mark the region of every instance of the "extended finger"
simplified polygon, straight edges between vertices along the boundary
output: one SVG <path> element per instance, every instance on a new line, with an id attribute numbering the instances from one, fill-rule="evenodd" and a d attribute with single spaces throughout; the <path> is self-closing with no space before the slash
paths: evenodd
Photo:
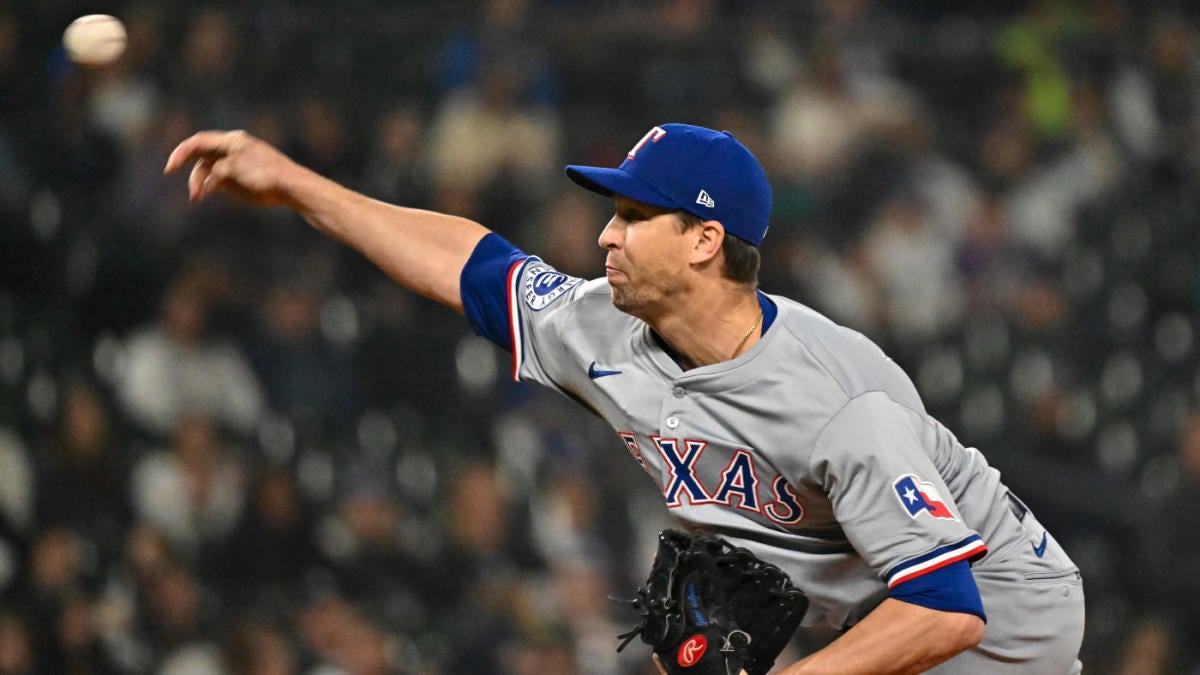
<path id="1" fill-rule="evenodd" d="M 210 195 L 221 187 L 231 173 L 230 159 L 221 158 L 212 163 L 207 175 L 201 184 L 199 198 L 203 199 Z"/>
<path id="2" fill-rule="evenodd" d="M 202 157 L 195 162 L 188 180 L 188 184 L 189 200 L 196 201 L 202 197 L 202 188 L 212 171 L 212 160 L 206 157 Z"/>
<path id="3" fill-rule="evenodd" d="M 215 131 L 203 131 L 197 133 L 181 142 L 171 153 L 164 168 L 164 173 L 172 173 L 191 160 L 203 157 L 222 154 L 227 150 L 230 137 L 229 132 Z"/>

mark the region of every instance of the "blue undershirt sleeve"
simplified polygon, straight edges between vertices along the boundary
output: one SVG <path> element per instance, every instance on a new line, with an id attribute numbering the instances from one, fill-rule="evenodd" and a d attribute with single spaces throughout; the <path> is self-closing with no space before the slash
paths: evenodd
<path id="1" fill-rule="evenodd" d="M 903 582 L 893 587 L 889 593 L 889 597 L 906 602 L 937 610 L 974 614 L 987 621 L 979 592 L 968 562 L 962 560 Z"/>
<path id="2" fill-rule="evenodd" d="M 505 350 L 512 351 L 512 336 L 510 327 L 509 286 L 510 273 L 515 266 L 530 257 L 498 234 L 488 233 L 476 246 L 460 274 L 460 293 L 465 315 L 476 333 L 488 339 Z"/>

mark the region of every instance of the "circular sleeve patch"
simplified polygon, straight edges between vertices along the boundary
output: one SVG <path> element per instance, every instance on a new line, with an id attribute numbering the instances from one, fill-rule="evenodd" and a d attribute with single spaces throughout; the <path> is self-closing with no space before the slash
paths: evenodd
<path id="1" fill-rule="evenodd" d="M 524 275 L 523 298 L 529 307 L 535 311 L 542 309 L 564 294 L 583 280 L 564 274 L 539 261 L 534 261 Z"/>

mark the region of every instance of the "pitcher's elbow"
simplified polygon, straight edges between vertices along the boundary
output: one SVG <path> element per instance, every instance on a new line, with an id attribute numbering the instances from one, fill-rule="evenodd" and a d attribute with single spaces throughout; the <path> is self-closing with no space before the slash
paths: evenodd
<path id="1" fill-rule="evenodd" d="M 981 618 L 973 614 L 959 614 L 955 633 L 959 636 L 958 642 L 963 650 L 970 649 L 980 644 L 984 637 L 986 630 L 986 624 Z"/>

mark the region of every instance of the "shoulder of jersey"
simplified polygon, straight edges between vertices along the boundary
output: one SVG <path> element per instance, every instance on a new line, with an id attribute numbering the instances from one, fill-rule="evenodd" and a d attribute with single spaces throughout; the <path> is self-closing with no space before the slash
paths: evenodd
<path id="1" fill-rule="evenodd" d="M 799 302 L 778 296 L 771 296 L 779 308 L 779 314 L 774 327 L 786 330 L 791 342 L 802 349 L 830 376 L 837 380 L 848 393 L 857 391 L 867 382 L 875 380 L 871 375 L 880 374 L 880 369 L 889 371 L 895 367 L 890 358 L 872 341 L 857 330 L 838 324 L 831 319 Z"/>
<path id="2" fill-rule="evenodd" d="M 579 292 L 581 295 L 594 296 L 599 296 L 607 300 L 611 303 L 611 291 L 607 278 L 600 277 L 595 279 L 585 280 L 582 285 Z"/>
<path id="3" fill-rule="evenodd" d="M 867 339 L 854 329 L 841 325 L 817 311 L 799 302 L 786 297 L 771 295 L 770 297 L 776 304 L 779 309 L 776 324 L 786 329 L 798 341 L 805 344 L 817 341 L 840 340 L 863 340 Z"/>
<path id="4" fill-rule="evenodd" d="M 595 312 L 608 317 L 608 321 L 618 321 L 619 317 L 624 317 L 631 322 L 638 321 L 612 305 L 612 292 L 604 276 L 597 279 L 584 279 L 564 274 L 537 258 L 529 258 L 529 267 L 523 272 L 523 278 L 518 289 L 525 304 L 531 309 L 537 311 L 560 304 L 558 300 L 569 294 L 572 299 L 568 305 L 576 308 L 567 312 L 576 316 L 580 308 L 589 313 Z"/>
<path id="5" fill-rule="evenodd" d="M 559 326 L 562 336 L 578 347 L 586 344 L 593 351 L 615 344 L 628 344 L 631 337 L 641 330 L 644 324 L 638 319 L 617 309 L 612 303 L 610 288 L 606 279 L 601 278 L 582 282 L 572 289 L 571 299 L 563 304 L 560 310 L 545 318 L 546 320 Z"/>
<path id="6" fill-rule="evenodd" d="M 575 302 L 586 303 L 590 309 L 592 305 L 599 306 L 606 306 L 615 313 L 624 316 L 628 316 L 612 305 L 611 290 L 607 279 L 602 277 L 597 279 L 583 280 L 575 291 Z"/>

